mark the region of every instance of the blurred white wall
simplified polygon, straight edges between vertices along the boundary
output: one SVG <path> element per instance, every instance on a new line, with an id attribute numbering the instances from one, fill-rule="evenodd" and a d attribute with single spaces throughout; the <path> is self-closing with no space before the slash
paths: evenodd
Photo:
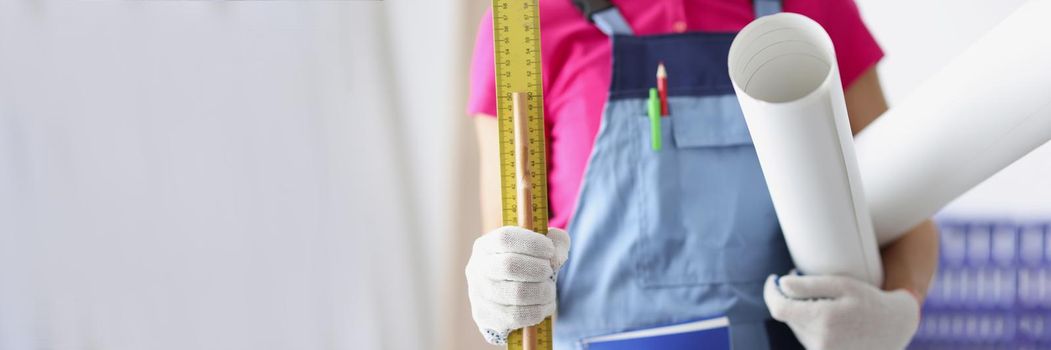
<path id="1" fill-rule="evenodd" d="M 886 52 L 886 57 L 878 68 L 891 106 L 907 97 L 920 84 L 1023 3 L 1024 0 L 959 0 L 953 1 L 939 0 L 912 1 L 908 0 L 856 0 L 868 25 Z M 1051 219 L 1051 145 L 1046 144 L 949 205 L 941 214 L 951 216 L 974 216 L 988 218 Z"/>
<path id="2" fill-rule="evenodd" d="M 480 9 L 479 1 L 169 2 L 11 0 L 0 2 L 0 349 L 463 349 L 481 342 L 468 317 L 461 270 L 472 233 L 476 232 L 475 193 L 459 193 L 474 181 L 471 125 L 463 113 L 469 52 Z"/>

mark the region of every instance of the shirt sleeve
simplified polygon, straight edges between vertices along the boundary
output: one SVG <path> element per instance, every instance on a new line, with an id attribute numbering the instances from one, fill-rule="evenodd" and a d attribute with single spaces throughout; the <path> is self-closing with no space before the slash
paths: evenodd
<path id="1" fill-rule="evenodd" d="M 470 85 L 467 106 L 467 113 L 471 115 L 484 114 L 492 116 L 496 115 L 494 56 L 492 29 L 492 13 L 490 8 L 483 16 L 477 30 L 476 39 L 470 67 Z"/>
<path id="2" fill-rule="evenodd" d="M 854 0 L 827 0 L 825 13 L 818 21 L 827 31 L 834 45 L 842 81 L 844 88 L 848 87 L 863 73 L 878 63 L 882 58 L 884 53 L 862 19 L 858 8 Z"/>

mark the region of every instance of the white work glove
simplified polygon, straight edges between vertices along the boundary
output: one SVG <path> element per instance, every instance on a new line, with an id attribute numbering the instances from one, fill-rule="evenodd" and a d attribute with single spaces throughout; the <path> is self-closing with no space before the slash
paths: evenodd
<path id="1" fill-rule="evenodd" d="M 555 282 L 557 273 L 568 257 L 570 239 L 565 231 L 555 228 L 550 228 L 546 236 L 520 227 L 505 226 L 492 231 L 475 240 L 472 255 L 465 270 L 474 320 L 488 342 L 498 345 L 506 344 L 507 336 L 511 330 L 538 324 L 555 311 Z"/>
<path id="2" fill-rule="evenodd" d="M 913 294 L 904 289 L 888 292 L 851 278 L 836 276 L 801 276 L 793 272 L 788 275 L 779 277 L 772 275 L 767 279 L 764 291 L 764 298 L 773 318 L 788 324 L 802 345 L 811 350 L 885 350 L 904 349 L 916 331 L 919 323 L 919 302 Z"/>

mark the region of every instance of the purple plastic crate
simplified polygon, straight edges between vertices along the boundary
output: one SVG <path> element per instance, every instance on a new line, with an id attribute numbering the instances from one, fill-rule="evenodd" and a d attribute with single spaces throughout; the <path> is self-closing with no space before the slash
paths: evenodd
<path id="1" fill-rule="evenodd" d="M 1051 229 L 1051 222 L 1018 222 L 1003 220 L 976 220 L 938 219 L 941 231 L 940 266 L 923 308 L 923 320 L 909 349 L 1051 349 Z"/>

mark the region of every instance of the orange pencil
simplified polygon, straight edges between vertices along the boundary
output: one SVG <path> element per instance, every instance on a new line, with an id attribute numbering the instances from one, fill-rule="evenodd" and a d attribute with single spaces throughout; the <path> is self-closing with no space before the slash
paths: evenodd
<path id="1" fill-rule="evenodd" d="M 667 80 L 667 76 L 665 67 L 663 62 L 659 62 L 657 73 L 657 88 L 658 90 L 661 108 L 661 115 L 665 116 L 669 115 L 668 101 Z"/>

